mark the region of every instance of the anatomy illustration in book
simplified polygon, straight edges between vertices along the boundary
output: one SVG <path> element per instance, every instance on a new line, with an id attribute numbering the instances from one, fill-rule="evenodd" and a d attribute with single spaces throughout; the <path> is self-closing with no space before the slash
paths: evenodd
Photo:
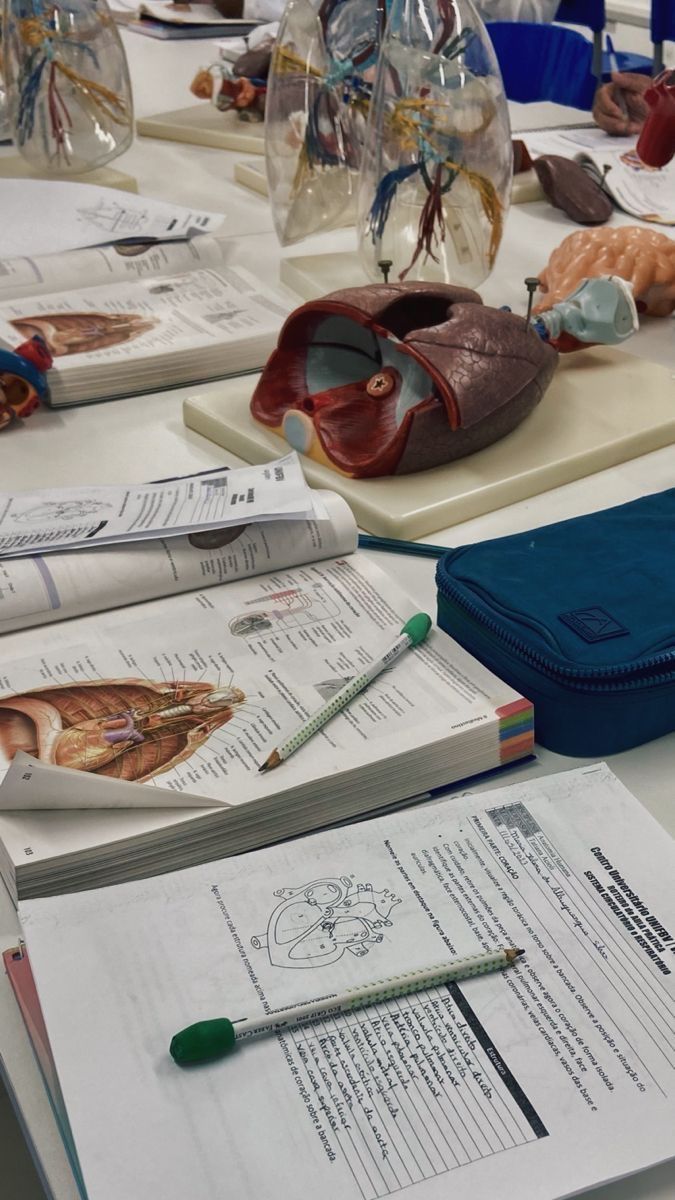
<path id="1" fill-rule="evenodd" d="M 249 612 L 239 614 L 229 622 L 230 631 L 236 636 L 248 639 L 288 631 L 336 617 L 340 615 L 339 607 L 332 598 L 318 586 L 310 594 L 299 589 L 289 589 L 269 595 L 262 600 L 258 597 L 248 603 L 252 606 Z"/>
<path id="2" fill-rule="evenodd" d="M 218 729 L 227 724 L 246 701 L 245 693 L 232 685 L 218 687 L 210 683 L 179 681 L 154 682 L 144 678 L 126 678 L 67 684 L 33 690 L 0 699 L 0 755 L 10 761 L 20 749 L 47 763 L 141 783 L 165 772 L 189 758 Z"/>
<path id="3" fill-rule="evenodd" d="M 154 329 L 159 323 L 158 319 L 134 313 L 68 312 L 27 315 L 13 319 L 9 322 L 24 338 L 29 339 L 37 335 L 43 339 L 54 357 L 60 357 L 90 352 L 129 342 Z"/>
<path id="4" fill-rule="evenodd" d="M 22 512 L 11 514 L 12 520 L 29 523 L 35 523 L 77 519 L 98 514 L 112 507 L 110 504 L 102 501 L 81 499 L 69 501 L 45 501 Z"/>
<path id="5" fill-rule="evenodd" d="M 297 888 L 278 889 L 273 894 L 280 899 L 270 916 L 266 933 L 253 937 L 250 942 L 254 949 L 266 949 L 271 965 L 290 968 L 305 968 L 325 966 L 337 962 L 347 951 L 358 957 L 364 956 L 385 938 L 382 929 L 392 927 L 391 912 L 402 900 L 388 889 L 377 892 L 370 883 L 358 883 L 348 876 L 319 879 Z"/>

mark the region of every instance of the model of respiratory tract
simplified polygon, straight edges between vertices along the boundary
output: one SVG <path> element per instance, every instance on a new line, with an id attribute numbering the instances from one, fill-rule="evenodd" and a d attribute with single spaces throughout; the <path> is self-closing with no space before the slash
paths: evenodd
<path id="1" fill-rule="evenodd" d="M 45 372 L 52 366 L 52 356 L 44 340 L 35 335 L 12 351 L 0 348 L 0 430 L 6 428 L 13 422 L 29 415 L 38 407 L 41 399 L 45 398 L 48 392 L 48 384 Z"/>
<path id="2" fill-rule="evenodd" d="M 534 323 L 507 310 L 485 306 L 476 292 L 451 285 L 419 282 L 382 284 L 338 291 L 299 307 L 288 318 L 251 398 L 252 417 L 282 436 L 297 451 L 347 476 L 363 478 L 410 473 L 442 465 L 486 447 L 512 431 L 535 408 L 548 387 L 558 362 L 558 352 L 623 341 L 637 329 L 637 314 L 630 286 L 619 278 L 586 279 Z"/>

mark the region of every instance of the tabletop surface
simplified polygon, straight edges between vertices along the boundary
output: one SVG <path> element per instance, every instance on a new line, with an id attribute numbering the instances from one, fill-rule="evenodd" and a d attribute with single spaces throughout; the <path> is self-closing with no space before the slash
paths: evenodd
<path id="1" fill-rule="evenodd" d="M 239 460 L 182 425 L 181 403 L 195 388 L 181 388 L 113 402 L 36 413 L 26 427 L 4 431 L 1 442 L 2 490 L 70 484 L 130 482 L 188 472 Z M 224 212 L 229 261 L 247 265 L 271 285 L 278 286 L 279 261 L 284 253 L 338 252 L 355 246 L 353 229 L 307 240 L 301 247 L 281 252 L 275 238 L 267 200 L 233 184 L 233 166 L 242 154 L 141 138 L 113 165 L 136 176 L 141 194 Z M 422 539 L 451 546 L 512 532 L 600 509 L 673 485 L 675 450 L 672 446 Z M 42 1177 L 55 1200 L 75 1200 L 78 1195 L 24 1028 L 4 973 L 0 978 L 0 1055 L 22 1120 L 36 1147 Z M 524 311 L 523 277 L 537 273 L 556 244 L 575 227 L 544 202 L 511 208 L 505 239 L 494 274 L 480 290 L 486 301 Z M 191 104 L 188 85 L 196 70 L 212 61 L 211 42 L 162 43 L 125 31 L 137 117 Z M 610 767 L 671 834 L 675 835 L 675 808 L 672 799 L 675 734 L 609 759 Z M 596 1200 L 671 1200 L 675 1194 L 675 1162 L 595 1191 Z M 380 565 L 395 572 L 400 583 L 426 610 L 435 611 L 434 561 L 378 553 Z M 512 106 L 512 125 L 516 131 L 587 120 L 588 114 L 547 105 Z M 675 339 L 672 321 L 663 321 L 638 334 L 635 352 L 675 369 Z M 514 768 L 508 779 L 533 777 L 583 764 L 581 759 L 568 759 L 540 749 L 536 761 Z M 19 924 L 8 896 L 0 884 L 0 951 L 16 943 Z M 2 652 L 6 660 L 27 652 L 31 633 L 5 635 Z M 219 387 L 199 384 L 199 392 Z M 616 224 L 628 220 L 615 214 Z"/>

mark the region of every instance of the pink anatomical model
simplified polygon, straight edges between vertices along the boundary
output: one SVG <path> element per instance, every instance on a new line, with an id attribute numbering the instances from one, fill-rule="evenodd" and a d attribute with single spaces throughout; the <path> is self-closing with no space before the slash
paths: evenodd
<path id="1" fill-rule="evenodd" d="M 541 312 L 549 309 L 571 293 L 584 278 L 615 275 L 631 283 L 638 310 L 652 316 L 668 316 L 675 308 L 675 240 L 666 234 L 637 226 L 605 227 L 576 231 L 568 236 L 553 252 L 546 267 L 539 274 L 540 288 L 545 294 L 533 311 Z"/>

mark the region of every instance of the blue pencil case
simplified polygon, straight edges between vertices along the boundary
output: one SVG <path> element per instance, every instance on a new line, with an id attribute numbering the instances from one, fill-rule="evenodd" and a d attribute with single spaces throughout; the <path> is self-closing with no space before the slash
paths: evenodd
<path id="1" fill-rule="evenodd" d="M 675 730 L 675 488 L 600 512 L 450 551 L 437 563 L 438 625 L 534 704 L 536 740 L 542 745 L 565 755 L 597 757 L 617 753 Z"/>

